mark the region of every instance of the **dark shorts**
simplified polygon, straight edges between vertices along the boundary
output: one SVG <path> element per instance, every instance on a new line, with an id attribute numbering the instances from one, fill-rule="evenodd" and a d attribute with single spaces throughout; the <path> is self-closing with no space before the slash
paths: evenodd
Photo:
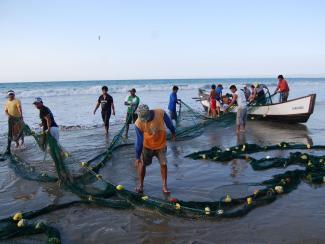
<path id="1" fill-rule="evenodd" d="M 289 92 L 280 92 L 280 96 L 279 101 L 280 103 L 285 102 L 288 100 Z"/>
<path id="2" fill-rule="evenodd" d="M 151 165 L 153 157 L 157 157 L 158 161 L 159 161 L 160 165 L 166 165 L 167 163 L 166 153 L 167 149 L 166 147 L 161 149 L 155 150 L 151 150 L 144 147 L 142 153 L 142 160 L 145 166 Z"/>
<path id="3" fill-rule="evenodd" d="M 102 115 L 102 119 L 104 123 L 105 126 L 109 126 L 109 121 L 111 116 L 111 112 L 109 109 L 108 111 L 102 110 L 101 115 Z"/>
<path id="4" fill-rule="evenodd" d="M 126 123 L 129 124 L 135 123 L 136 119 L 137 121 L 138 115 L 136 113 L 130 114 L 131 113 L 127 113 L 126 118 Z"/>
<path id="5" fill-rule="evenodd" d="M 177 113 L 173 111 L 169 110 L 169 115 L 171 120 L 173 120 L 177 121 Z"/>

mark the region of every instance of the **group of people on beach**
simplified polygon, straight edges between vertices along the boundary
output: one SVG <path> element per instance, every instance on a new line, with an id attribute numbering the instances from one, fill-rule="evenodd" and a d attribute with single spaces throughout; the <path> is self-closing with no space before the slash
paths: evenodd
<path id="1" fill-rule="evenodd" d="M 135 124 L 136 141 L 135 145 L 136 157 L 135 163 L 138 173 L 139 183 L 135 190 L 142 194 L 144 185 L 144 180 L 146 172 L 146 167 L 152 163 L 152 159 L 156 157 L 160 164 L 162 183 L 162 192 L 168 195 L 169 191 L 167 185 L 167 161 L 166 154 L 167 148 L 166 137 L 167 139 L 166 127 L 170 130 L 172 137 L 172 141 L 176 138 L 177 104 L 181 104 L 181 100 L 177 98 L 178 86 L 173 86 L 168 105 L 169 115 L 162 109 L 150 109 L 148 105 L 144 104 L 140 104 L 140 99 L 136 94 L 136 89 L 132 88 L 129 93 L 124 102 L 127 107 L 125 137 L 128 138 L 129 125 L 133 123 Z M 235 104 L 237 107 L 237 134 L 245 130 L 247 115 L 247 106 L 255 101 L 257 104 L 265 104 L 264 97 L 265 99 L 264 85 L 261 84 L 251 85 L 251 91 L 246 84 L 243 89 L 237 89 L 236 85 L 230 85 L 231 96 L 222 94 L 223 86 L 220 84 L 216 86 L 212 84 L 209 99 L 210 104 L 209 115 L 213 117 L 220 116 L 221 112 L 226 112 L 231 110 Z M 22 106 L 20 100 L 15 97 L 15 92 L 11 90 L 8 93 L 8 99 L 5 105 L 5 113 L 7 114 L 9 127 L 7 152 L 10 153 L 10 149 L 12 141 L 16 142 L 16 147 L 24 143 L 23 126 L 24 128 L 23 113 Z M 44 105 L 42 98 L 38 97 L 34 100 L 33 104 L 39 111 L 39 115 L 43 132 L 50 134 L 58 143 L 59 139 L 59 128 L 50 109 Z M 102 93 L 98 98 L 93 114 L 101 107 L 101 115 L 104 125 L 106 134 L 108 134 L 109 128 L 109 121 L 112 114 L 115 115 L 115 108 L 113 98 L 108 92 L 108 86 L 102 86 Z M 279 83 L 274 93 L 280 93 L 280 102 L 287 101 L 289 93 L 289 87 L 287 82 L 281 74 L 278 77 Z"/>

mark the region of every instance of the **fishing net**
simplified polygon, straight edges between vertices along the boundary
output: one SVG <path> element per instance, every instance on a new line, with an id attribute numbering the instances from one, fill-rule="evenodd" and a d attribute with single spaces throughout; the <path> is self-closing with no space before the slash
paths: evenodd
<path id="1" fill-rule="evenodd" d="M 324 150 L 325 146 L 316 146 L 297 144 L 281 143 L 277 145 L 263 146 L 252 144 L 244 144 L 224 149 L 214 147 L 208 150 L 192 153 L 186 157 L 193 159 L 208 160 L 219 162 L 228 162 L 234 159 L 246 160 L 254 170 L 266 170 L 272 168 L 285 168 L 289 165 L 300 165 L 302 169 L 288 170 L 281 174 L 274 175 L 271 179 L 249 184 L 250 190 L 237 194 L 233 192 L 234 186 L 224 187 L 214 190 L 221 198 L 214 201 L 183 201 L 175 198 L 161 199 L 137 193 L 126 189 L 121 185 L 115 185 L 101 175 L 100 171 L 112 157 L 115 150 L 134 143 L 123 137 L 126 125 L 124 125 L 114 137 L 108 147 L 97 155 L 90 159 L 81 161 L 77 154 L 69 153 L 49 134 L 40 134 L 34 132 L 25 124 L 24 135 L 33 137 L 41 152 L 50 156 L 54 163 L 56 175 L 51 175 L 31 168 L 19 157 L 13 154 L 1 155 L 0 160 L 8 158 L 16 173 L 27 179 L 41 181 L 58 181 L 60 186 L 78 196 L 81 200 L 60 204 L 53 204 L 38 210 L 22 213 L 18 213 L 8 218 L 0 220 L 0 239 L 6 239 L 19 236 L 42 233 L 46 234 L 49 243 L 60 243 L 60 234 L 57 229 L 44 223 L 34 221 L 35 218 L 47 213 L 78 204 L 89 204 L 99 206 L 104 206 L 117 209 L 143 208 L 155 210 L 167 214 L 190 218 L 218 218 L 216 219 L 239 217 L 245 215 L 255 208 L 271 203 L 283 194 L 288 193 L 295 189 L 302 180 L 311 184 L 322 184 L 325 176 L 324 156 L 317 156 L 307 152 L 293 151 L 288 158 L 277 158 L 265 157 L 260 159 L 254 158 L 252 154 L 274 150 Z M 209 118 L 182 101 L 179 112 L 176 133 L 177 140 L 188 140 L 201 134 L 204 129 L 212 123 L 221 127 L 227 126 L 234 121 L 235 114 L 227 113 L 218 118 Z"/>

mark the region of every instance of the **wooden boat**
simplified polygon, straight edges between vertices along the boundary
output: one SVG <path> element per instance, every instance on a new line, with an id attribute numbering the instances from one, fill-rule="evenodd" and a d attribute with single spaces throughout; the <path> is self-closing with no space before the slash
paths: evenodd
<path id="1" fill-rule="evenodd" d="M 316 98 L 316 94 L 311 94 L 306 96 L 293 99 L 286 102 L 280 103 L 273 103 L 270 95 L 267 100 L 267 104 L 263 105 L 248 105 L 248 119 L 255 119 L 273 121 L 291 123 L 303 123 L 307 122 L 310 116 L 313 112 Z M 207 94 L 205 90 L 199 88 L 199 96 L 198 101 L 200 101 L 206 112 L 210 106 L 208 99 L 209 99 L 209 94 Z M 231 111 L 236 113 L 236 107 Z"/>

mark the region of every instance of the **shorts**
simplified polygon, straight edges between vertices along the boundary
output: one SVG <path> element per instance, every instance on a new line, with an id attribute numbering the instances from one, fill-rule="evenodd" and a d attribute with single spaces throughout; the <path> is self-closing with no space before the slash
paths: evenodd
<path id="1" fill-rule="evenodd" d="M 167 164 L 167 160 L 166 155 L 167 147 L 161 148 L 163 149 L 154 150 L 148 149 L 144 147 L 142 153 L 142 160 L 145 166 L 151 165 L 153 157 L 157 157 L 158 160 L 160 164 L 161 165 L 163 166 Z"/>
<path id="2" fill-rule="evenodd" d="M 171 120 L 173 120 L 177 121 L 177 112 L 176 112 L 169 110 L 169 115 Z"/>
<path id="3" fill-rule="evenodd" d="M 111 111 L 109 110 L 105 111 L 107 110 L 102 110 L 101 115 L 102 115 L 102 119 L 104 123 L 105 126 L 109 126 L 109 122 L 111 115 Z"/>
<path id="4" fill-rule="evenodd" d="M 237 126 L 240 125 L 245 125 L 247 120 L 247 108 L 244 108 L 238 107 L 237 111 L 236 122 Z"/>
<path id="5" fill-rule="evenodd" d="M 135 123 L 136 119 L 137 121 L 138 115 L 136 113 L 130 114 L 131 113 L 127 113 L 126 118 L 126 122 L 127 124 L 131 124 Z"/>
<path id="6" fill-rule="evenodd" d="M 49 131 L 50 131 L 51 136 L 58 142 L 59 142 L 59 128 L 57 127 L 51 127 Z"/>
<path id="7" fill-rule="evenodd" d="M 215 99 L 211 99 L 210 103 L 210 107 L 212 110 L 216 110 L 216 100 Z"/>
<path id="8" fill-rule="evenodd" d="M 289 99 L 288 98 L 289 92 L 280 92 L 280 96 L 279 101 L 280 103 L 285 102 Z"/>

